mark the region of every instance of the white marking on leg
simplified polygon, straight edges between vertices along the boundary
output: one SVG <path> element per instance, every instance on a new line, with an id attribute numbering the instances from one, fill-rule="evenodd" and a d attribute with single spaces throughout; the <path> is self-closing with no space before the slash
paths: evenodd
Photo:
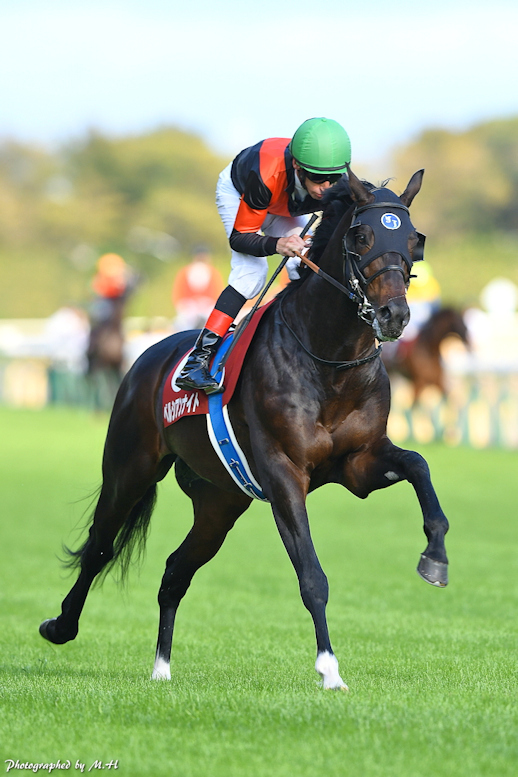
<path id="1" fill-rule="evenodd" d="M 322 677 L 324 689 L 338 689 L 348 691 L 348 687 L 340 677 L 338 669 L 338 662 L 334 654 L 327 651 L 318 654 L 315 665 L 315 669 Z"/>
<path id="2" fill-rule="evenodd" d="M 151 679 L 160 680 L 171 680 L 170 664 L 157 654 Z"/>
<path id="3" fill-rule="evenodd" d="M 384 476 L 389 480 L 392 481 L 396 481 L 400 479 L 399 475 L 392 471 L 387 471 Z"/>

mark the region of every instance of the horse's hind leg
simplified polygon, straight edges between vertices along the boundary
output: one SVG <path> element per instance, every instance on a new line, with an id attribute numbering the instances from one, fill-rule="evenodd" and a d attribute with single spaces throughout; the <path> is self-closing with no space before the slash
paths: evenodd
<path id="1" fill-rule="evenodd" d="M 125 551 L 127 560 L 134 544 L 140 540 L 144 540 L 155 501 L 156 483 L 164 475 L 173 460 L 169 456 L 160 464 L 155 463 L 145 446 L 136 450 L 132 444 L 125 445 L 125 456 L 118 444 L 112 441 L 109 433 L 103 463 L 103 483 L 87 541 L 76 555 L 80 569 L 78 579 L 62 603 L 62 611 L 60 615 L 41 624 L 40 632 L 43 637 L 56 644 L 62 644 L 75 638 L 78 631 L 78 622 L 89 590 L 96 577 L 117 554 L 123 560 Z"/>
<path id="2" fill-rule="evenodd" d="M 40 634 L 53 643 L 62 644 L 74 639 L 78 631 L 78 622 L 89 590 L 95 578 L 113 558 L 114 553 L 113 546 L 117 534 L 127 519 L 131 517 L 132 511 L 129 505 L 113 503 L 103 487 L 95 512 L 88 539 L 80 552 L 80 573 L 76 582 L 62 603 L 61 613 L 58 617 L 43 622 L 40 627 Z M 134 506 L 134 511 L 140 513 L 154 501 L 154 487 L 152 486 Z"/>
<path id="3" fill-rule="evenodd" d="M 184 541 L 168 559 L 158 596 L 160 615 L 157 649 L 152 679 L 166 680 L 170 679 L 170 658 L 175 618 L 178 607 L 189 586 L 196 571 L 203 565 L 213 558 L 223 543 L 227 534 L 239 517 L 250 505 L 251 499 L 244 494 L 225 493 L 205 480 L 182 478 L 178 477 L 180 485 L 193 501 L 194 513 L 194 525 Z"/>

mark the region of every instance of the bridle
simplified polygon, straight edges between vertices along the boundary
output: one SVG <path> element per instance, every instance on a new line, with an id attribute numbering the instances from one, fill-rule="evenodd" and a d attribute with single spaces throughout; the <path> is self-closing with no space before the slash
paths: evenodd
<path id="1" fill-rule="evenodd" d="M 350 215 L 350 224 L 342 239 L 343 271 L 343 283 L 331 276 L 301 253 L 295 252 L 306 266 L 322 278 L 334 286 L 358 306 L 358 317 L 376 329 L 375 311 L 367 296 L 367 289 L 370 283 L 385 272 L 399 271 L 408 283 L 411 277 L 412 264 L 423 259 L 425 236 L 417 231 L 418 242 L 413 251 L 413 256 L 410 255 L 406 241 L 400 238 L 395 245 L 387 245 L 386 235 L 381 232 L 374 219 L 368 218 L 363 221 L 358 219 L 359 214 L 376 209 L 383 209 L 382 218 L 393 217 L 399 222 L 399 227 L 386 227 L 391 230 L 399 229 L 402 224 L 401 219 L 391 211 L 398 208 L 405 213 L 407 226 L 415 231 L 410 221 L 408 208 L 397 197 L 396 201 L 380 201 L 361 206 L 352 206 L 346 215 Z M 351 249 L 357 229 L 363 224 L 368 222 L 375 234 L 374 246 L 364 255 L 360 255 Z M 373 261 L 381 255 L 388 252 L 400 254 L 409 273 L 407 281 L 404 267 L 393 264 L 383 267 L 367 279 L 363 273 L 364 269 Z M 372 191 L 387 193 L 395 197 L 390 190 L 383 189 Z M 408 234 L 408 230 L 403 230 L 399 235 Z M 383 238 L 377 242 L 376 236 Z"/>
<path id="2" fill-rule="evenodd" d="M 384 273 L 395 271 L 402 273 L 407 285 L 410 281 L 413 262 L 423 260 L 425 236 L 417 231 L 418 242 L 411 256 L 408 250 L 407 237 L 409 230 L 415 231 L 409 217 L 409 209 L 397 198 L 395 200 L 377 199 L 388 194 L 396 197 L 393 193 L 386 189 L 371 190 L 376 199 L 374 202 L 360 206 L 355 206 L 352 214 L 351 223 L 342 240 L 342 246 L 344 265 L 344 289 L 348 288 L 350 297 L 358 304 L 358 317 L 371 326 L 375 326 L 375 311 L 367 297 L 368 285 Z M 358 229 L 364 224 L 370 226 L 374 233 L 375 238 L 373 246 L 366 254 L 361 255 L 352 249 Z M 383 253 L 398 253 L 403 260 L 405 267 L 394 264 L 386 265 L 367 278 L 364 274 L 364 269 Z M 392 241 L 387 238 L 391 235 L 397 239 Z M 401 217 L 392 211 L 401 211 Z M 359 214 L 366 214 L 362 219 Z"/>

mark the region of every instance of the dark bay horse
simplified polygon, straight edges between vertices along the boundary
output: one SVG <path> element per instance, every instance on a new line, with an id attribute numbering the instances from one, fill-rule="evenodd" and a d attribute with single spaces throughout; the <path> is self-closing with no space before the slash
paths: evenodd
<path id="1" fill-rule="evenodd" d="M 123 315 L 127 299 L 126 294 L 115 298 L 103 300 L 103 316 L 92 317 L 91 331 L 87 350 L 88 370 L 91 373 L 101 369 L 112 369 L 119 379 L 122 379 L 123 353 L 124 340 L 123 327 Z"/>
<path id="2" fill-rule="evenodd" d="M 467 327 L 460 312 L 449 306 L 438 310 L 432 314 L 419 331 L 416 337 L 408 342 L 404 340 L 399 341 L 389 356 L 387 348 L 383 354 L 383 360 L 389 374 L 398 373 L 411 382 L 414 390 L 414 405 L 424 390 L 427 386 L 437 386 L 444 398 L 447 394 L 444 367 L 441 355 L 441 345 L 448 338 L 453 336 L 459 338 L 466 348 L 470 348 L 470 342 Z"/>
<path id="3" fill-rule="evenodd" d="M 421 186 L 423 171 L 415 173 L 400 198 L 390 190 L 362 183 L 352 172 L 331 190 L 312 248 L 312 257 L 331 282 L 307 269 L 281 292 L 263 316 L 248 352 L 229 412 L 235 435 L 271 506 L 277 527 L 298 577 L 302 600 L 314 620 L 317 648 L 316 670 L 322 676 L 324 688 L 345 688 L 330 641 L 326 619 L 328 583 L 313 546 L 305 503 L 308 493 L 328 483 L 339 483 L 363 500 L 373 491 L 407 479 L 412 484 L 421 506 L 428 543 L 417 568 L 425 581 L 440 587 L 447 585 L 447 560 L 443 537 L 449 527 L 432 485 L 427 463 L 418 453 L 395 447 L 385 434 L 390 402 L 390 384 L 375 341 L 399 338 L 410 316 L 405 296 L 413 260 L 420 258 L 422 239 L 411 224 L 408 208 Z M 170 679 L 170 657 L 175 615 L 196 571 L 217 553 L 230 529 L 253 500 L 234 483 L 210 444 L 205 416 L 186 417 L 163 429 L 161 392 L 168 373 L 193 343 L 197 332 L 175 334 L 147 350 L 126 374 L 117 396 L 108 429 L 103 461 L 103 482 L 87 541 L 72 556 L 81 573 L 63 602 L 61 615 L 41 624 L 40 634 L 57 645 L 76 638 L 80 615 L 93 579 L 119 561 L 127 569 L 131 551 L 143 544 L 154 504 L 157 484 L 174 464 L 178 483 L 194 504 L 194 524 L 183 542 L 168 559 L 158 596 L 160 616 L 156 657 L 152 678 Z"/>

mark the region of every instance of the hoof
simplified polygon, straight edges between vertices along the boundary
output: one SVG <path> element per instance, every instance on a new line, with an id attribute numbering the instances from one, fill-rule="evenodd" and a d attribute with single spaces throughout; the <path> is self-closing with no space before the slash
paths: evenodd
<path id="1" fill-rule="evenodd" d="M 45 639 L 54 644 L 63 644 L 75 638 L 77 633 L 70 637 L 65 637 L 61 636 L 56 633 L 56 626 L 57 618 L 53 618 L 45 621 L 40 625 L 39 630 L 40 635 Z"/>
<path id="2" fill-rule="evenodd" d="M 349 687 L 344 683 L 340 684 L 331 686 L 323 686 L 325 691 L 326 690 L 335 691 L 339 691 L 348 693 L 349 691 Z"/>
<path id="3" fill-rule="evenodd" d="M 426 582 L 437 587 L 445 587 L 448 583 L 448 564 L 446 563 L 435 561 L 423 555 L 422 554 L 416 571 L 420 576 Z"/>
<path id="4" fill-rule="evenodd" d="M 325 690 L 335 690 L 348 691 L 348 688 L 341 678 L 338 671 L 338 662 L 335 656 L 328 651 L 324 651 L 318 654 L 315 665 L 315 669 L 322 678 L 322 685 Z"/>
<path id="5" fill-rule="evenodd" d="M 153 680 L 167 681 L 171 679 L 170 663 L 157 655 L 153 671 L 151 678 Z"/>

